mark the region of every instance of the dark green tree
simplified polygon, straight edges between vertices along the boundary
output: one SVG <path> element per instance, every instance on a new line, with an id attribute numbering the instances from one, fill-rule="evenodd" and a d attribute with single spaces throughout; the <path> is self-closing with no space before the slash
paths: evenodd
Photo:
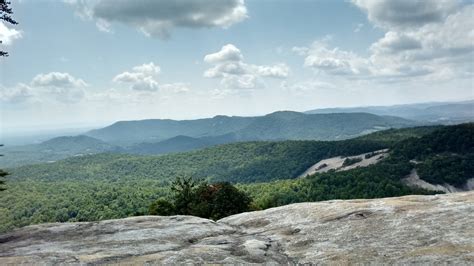
<path id="1" fill-rule="evenodd" d="M 5 182 L 4 177 L 8 175 L 8 173 L 1 169 L 0 170 L 0 191 L 6 190 L 5 186 Z"/>
<path id="2" fill-rule="evenodd" d="M 9 173 L 1 169 L 0 170 L 0 191 L 6 190 L 5 186 L 5 182 L 4 178 L 8 175 L 9 175 Z M 1 147 L 4 145 L 0 144 L 0 148 Z M 3 156 L 3 154 L 0 154 L 0 156 Z"/>
<path id="3" fill-rule="evenodd" d="M 244 212 L 250 210 L 251 198 L 228 182 L 223 182 L 211 184 L 204 182 L 195 180 L 190 177 L 179 177 L 172 183 L 171 190 L 174 192 L 171 199 L 172 203 L 164 199 L 160 199 L 153 203 L 149 208 L 149 214 L 154 215 L 171 215 L 175 214 L 186 215 L 191 215 L 206 218 L 210 218 L 216 220 L 234 214 Z"/>
<path id="4" fill-rule="evenodd" d="M 13 25 L 14 25 L 18 24 L 18 22 L 14 20 L 11 16 L 13 13 L 12 9 L 8 6 L 12 3 L 11 2 L 4 0 L 0 0 L 0 20 L 2 20 Z M 0 56 L 8 56 L 8 53 L 0 50 Z M 0 42 L 1 43 L 2 43 L 1 39 Z"/>
<path id="5" fill-rule="evenodd" d="M 183 176 L 185 177 L 179 177 L 174 180 L 171 186 L 171 190 L 173 193 L 173 201 L 175 209 L 178 214 L 191 214 L 192 204 L 195 199 L 195 189 L 199 184 L 199 182 L 195 180 L 191 177 Z"/>
<path id="6" fill-rule="evenodd" d="M 228 182 L 225 182 L 216 184 L 210 186 L 215 190 L 211 201 L 212 211 L 210 217 L 211 218 L 216 220 L 227 216 L 248 211 L 250 210 L 251 198 Z"/>
<path id="7" fill-rule="evenodd" d="M 176 214 L 174 205 L 165 199 L 161 198 L 156 201 L 150 205 L 149 209 L 149 213 L 150 215 L 154 215 L 167 216 Z"/>

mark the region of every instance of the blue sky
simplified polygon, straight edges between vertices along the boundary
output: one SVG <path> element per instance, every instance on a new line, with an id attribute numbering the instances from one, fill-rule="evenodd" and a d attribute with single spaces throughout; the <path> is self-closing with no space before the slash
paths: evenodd
<path id="1" fill-rule="evenodd" d="M 14 26 L 4 24 L 0 29 L 0 37 L 4 42 L 2 49 L 10 53 L 10 57 L 1 59 L 1 116 L 3 129 L 33 127 L 55 127 L 107 123 L 119 120 L 154 118 L 188 119 L 218 115 L 259 115 L 283 109 L 302 111 L 321 107 L 379 105 L 432 101 L 473 99 L 473 3 L 469 1 L 421 1 L 355 0 L 351 1 L 237 0 L 122 1 L 100 0 L 34 1 L 13 1 L 14 18 L 21 24 Z"/>

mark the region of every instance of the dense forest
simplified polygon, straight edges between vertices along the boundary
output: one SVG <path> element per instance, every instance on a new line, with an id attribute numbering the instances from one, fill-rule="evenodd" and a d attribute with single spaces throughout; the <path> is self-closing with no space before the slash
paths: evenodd
<path id="1" fill-rule="evenodd" d="M 89 179 L 111 181 L 129 179 L 148 179 L 159 180 L 165 183 L 179 175 L 187 175 L 212 181 L 249 182 L 259 182 L 296 177 L 314 163 L 325 158 L 340 155 L 355 155 L 380 149 L 385 148 L 386 144 L 367 140 L 346 140 L 337 142 L 309 141 L 250 142 L 228 144 L 191 152 L 158 156 L 144 156 L 121 154 L 108 154 L 108 153 L 71 158 L 53 163 L 24 166 L 12 169 L 12 179 L 23 180 L 34 176 L 35 180 L 49 181 L 70 179 L 74 180 Z"/>
<path id="2" fill-rule="evenodd" d="M 0 230 L 4 231 L 15 227 L 44 222 L 85 221 L 108 219 L 147 214 L 151 204 L 161 198 L 171 198 L 170 186 L 175 177 L 182 176 L 191 176 L 211 183 L 224 181 L 234 183 L 236 187 L 252 198 L 251 209 L 261 209 L 295 202 L 337 199 L 384 197 L 411 194 L 424 194 L 432 192 L 406 187 L 400 180 L 416 167 L 422 177 L 428 176 L 434 178 L 433 183 L 447 183 L 460 186 L 468 178 L 472 178 L 473 139 L 474 127 L 472 123 L 455 126 L 389 130 L 375 133 L 355 139 L 333 142 L 305 141 L 249 142 L 228 144 L 191 152 L 158 156 L 137 156 L 121 154 L 101 154 L 71 158 L 59 162 L 7 169 L 11 174 L 8 179 L 7 190 L 0 193 Z M 384 148 L 391 149 L 389 157 L 372 166 L 340 172 L 332 171 L 303 178 L 294 179 L 310 166 L 322 159 L 340 155 L 356 155 Z M 451 175 L 444 174 L 449 168 Z"/>

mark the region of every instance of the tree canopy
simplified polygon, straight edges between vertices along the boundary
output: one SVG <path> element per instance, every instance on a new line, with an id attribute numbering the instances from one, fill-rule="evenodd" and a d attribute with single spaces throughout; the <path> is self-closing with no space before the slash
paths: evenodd
<path id="1" fill-rule="evenodd" d="M 201 181 L 197 181 L 189 177 L 177 177 L 172 184 L 171 191 L 173 192 L 169 201 L 163 198 L 159 199 L 152 204 L 149 209 L 149 214 L 156 215 L 191 215 L 206 218 L 210 218 L 216 220 L 234 214 L 240 213 L 250 210 L 250 204 L 253 200 L 244 193 L 228 182 L 221 182 L 210 184 Z"/>

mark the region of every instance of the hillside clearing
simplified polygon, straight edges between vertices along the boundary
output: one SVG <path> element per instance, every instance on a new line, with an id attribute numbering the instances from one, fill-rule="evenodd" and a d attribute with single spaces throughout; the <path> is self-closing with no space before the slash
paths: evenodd
<path id="1" fill-rule="evenodd" d="M 299 178 L 305 177 L 311 175 L 318 173 L 322 173 L 326 172 L 330 170 L 340 171 L 344 171 L 352 169 L 359 167 L 365 167 L 374 164 L 378 162 L 382 159 L 388 157 L 388 149 L 383 149 L 375 151 L 352 156 L 343 157 L 341 156 L 334 157 L 322 160 L 313 165 L 300 175 Z M 344 162 L 348 159 L 351 160 L 361 160 L 350 165 L 344 166 Z"/>

